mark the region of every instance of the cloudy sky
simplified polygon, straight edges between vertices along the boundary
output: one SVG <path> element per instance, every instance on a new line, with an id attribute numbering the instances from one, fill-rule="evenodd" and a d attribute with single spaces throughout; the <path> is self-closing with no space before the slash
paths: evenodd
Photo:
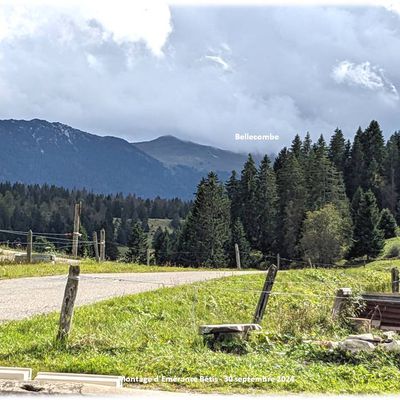
<path id="1" fill-rule="evenodd" d="M 130 2 L 115 0 L 106 2 L 65 0 L 59 1 L 34 1 L 0 0 L 0 118 L 30 119 L 39 118 L 62 122 L 93 133 L 119 136 L 131 141 L 151 139 L 161 135 L 172 134 L 182 138 L 234 150 L 275 151 L 290 142 L 294 134 L 309 131 L 314 138 L 323 132 L 327 138 L 338 125 L 347 137 L 351 137 L 359 125 L 365 127 L 371 119 L 378 119 L 387 137 L 400 127 L 400 11 L 389 7 L 259 7 L 216 7 L 172 6 L 159 2 Z M 280 141 L 276 143 L 234 141 L 234 135 L 238 133 L 270 133 L 280 135 Z"/>

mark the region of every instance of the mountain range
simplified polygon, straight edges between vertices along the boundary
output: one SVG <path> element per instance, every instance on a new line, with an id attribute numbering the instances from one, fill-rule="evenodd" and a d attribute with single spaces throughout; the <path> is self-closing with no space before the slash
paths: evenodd
<path id="1" fill-rule="evenodd" d="M 221 180 L 226 180 L 232 170 L 240 171 L 246 159 L 246 155 L 182 140 L 172 136 L 163 136 L 147 142 L 132 143 L 120 138 L 109 136 L 99 136 L 76 129 L 58 122 L 51 122 L 35 119 L 30 121 L 20 120 L 0 120 L 0 181 L 7 181 L 34 184 L 51 184 L 68 188 L 85 188 L 96 193 L 129 193 L 146 198 L 157 197 L 191 199 L 201 178 L 211 170 L 216 171 Z"/>

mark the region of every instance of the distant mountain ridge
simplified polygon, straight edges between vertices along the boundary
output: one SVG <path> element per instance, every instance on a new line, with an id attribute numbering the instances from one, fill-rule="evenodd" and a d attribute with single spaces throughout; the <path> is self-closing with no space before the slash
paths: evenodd
<path id="1" fill-rule="evenodd" d="M 198 144 L 190 141 L 185 141 L 171 135 L 162 136 L 150 141 L 131 143 L 135 146 L 149 155 L 163 163 L 164 165 L 173 167 L 178 165 L 185 166 L 201 171 L 217 171 L 229 172 L 233 170 L 241 171 L 248 155 L 224 150 L 210 146 Z"/>
<path id="2" fill-rule="evenodd" d="M 167 198 L 178 197 L 185 199 L 191 199 L 199 181 L 209 170 L 216 170 L 222 180 L 226 179 L 232 169 L 240 170 L 246 157 L 245 155 L 183 141 L 171 136 L 161 137 L 152 141 L 132 144 L 123 139 L 110 136 L 97 136 L 57 122 L 52 123 L 44 120 L 35 119 L 30 121 L 20 120 L 0 120 L 0 181 L 46 184 L 52 184 L 69 188 L 84 188 L 97 193 L 131 193 L 141 197 L 150 198 L 158 196 Z"/>

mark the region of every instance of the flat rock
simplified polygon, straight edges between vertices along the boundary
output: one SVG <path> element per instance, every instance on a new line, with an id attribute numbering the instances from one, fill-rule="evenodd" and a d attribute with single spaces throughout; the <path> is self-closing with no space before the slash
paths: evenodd
<path id="1" fill-rule="evenodd" d="M 373 334 L 369 333 L 365 333 L 363 334 L 349 335 L 347 339 L 354 339 L 368 341 L 375 341 Z"/>
<path id="2" fill-rule="evenodd" d="M 392 340 L 396 337 L 397 333 L 394 331 L 386 331 L 382 333 L 382 337 L 386 340 Z"/>
<path id="3" fill-rule="evenodd" d="M 400 340 L 392 340 L 391 342 L 387 343 L 382 343 L 378 346 L 386 351 L 387 351 L 395 353 L 400 353 Z"/>
<path id="4" fill-rule="evenodd" d="M 355 339 L 347 339 L 339 343 L 339 348 L 354 353 L 362 351 L 370 352 L 374 350 L 376 348 L 375 347 L 371 342 L 363 340 Z"/>

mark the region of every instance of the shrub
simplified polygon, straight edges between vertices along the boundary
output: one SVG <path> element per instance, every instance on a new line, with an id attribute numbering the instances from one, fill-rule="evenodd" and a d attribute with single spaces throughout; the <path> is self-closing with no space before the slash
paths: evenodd
<path id="1" fill-rule="evenodd" d="M 386 256 L 386 258 L 399 258 L 400 256 L 400 244 L 393 244 L 388 250 Z"/>

